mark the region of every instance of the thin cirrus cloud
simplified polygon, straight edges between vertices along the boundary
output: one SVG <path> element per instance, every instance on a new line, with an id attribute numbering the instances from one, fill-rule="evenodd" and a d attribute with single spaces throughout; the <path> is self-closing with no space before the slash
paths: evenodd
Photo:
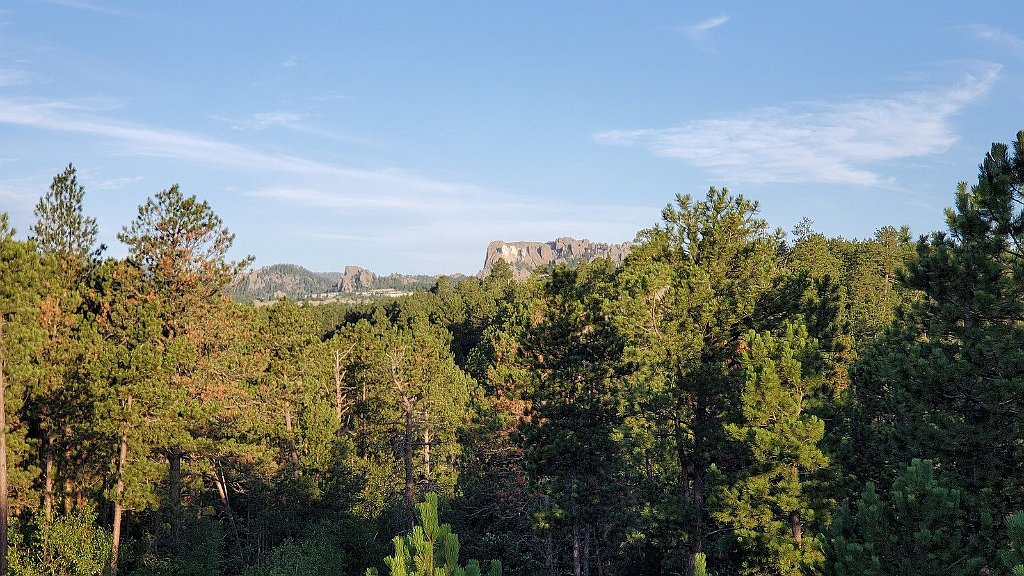
<path id="1" fill-rule="evenodd" d="M 978 38 L 985 40 L 991 41 L 1004 46 L 1018 53 L 1018 55 L 1024 55 L 1024 39 L 999 28 L 985 25 L 976 24 L 968 26 L 968 29 Z"/>
<path id="2" fill-rule="evenodd" d="M 472 185 L 435 179 L 392 168 L 367 169 L 337 166 L 295 156 L 269 153 L 196 134 L 129 123 L 94 113 L 90 108 L 72 102 L 0 98 L 0 125 L 17 125 L 64 133 L 82 134 L 93 137 L 126 155 L 145 156 L 187 161 L 208 167 L 265 175 L 264 181 L 289 184 L 282 187 L 269 187 L 243 194 L 248 197 L 316 208 L 340 209 L 360 209 L 364 211 L 399 211 L 433 217 L 455 210 L 477 209 L 494 201 L 501 196 Z"/>
<path id="3" fill-rule="evenodd" d="M 289 130 L 298 133 L 351 144 L 371 146 L 376 145 L 372 141 L 316 126 L 309 122 L 310 115 L 291 111 L 274 111 L 272 112 L 258 112 L 245 119 L 237 120 L 221 116 L 212 116 L 215 121 L 230 123 L 231 129 L 242 132 L 259 132 L 264 130 L 277 128 Z"/>
<path id="4" fill-rule="evenodd" d="M 109 143 L 122 147 L 125 154 L 179 159 L 222 168 L 247 170 L 264 173 L 332 178 L 357 186 L 357 190 L 376 194 L 391 188 L 404 188 L 418 191 L 438 193 L 464 192 L 469 188 L 465 185 L 435 180 L 388 169 L 373 170 L 341 167 L 289 155 L 265 153 L 254 149 L 186 132 L 129 123 L 92 113 L 88 107 L 71 102 L 0 98 L 0 124 L 17 125 L 66 133 L 76 133 L 100 138 Z"/>
<path id="5" fill-rule="evenodd" d="M 232 129 L 242 131 L 256 131 L 272 127 L 277 127 L 294 128 L 307 117 L 302 114 L 294 112 L 278 111 L 280 112 L 262 112 L 253 114 L 250 118 L 232 123 Z M 226 120 L 225 118 L 215 117 L 216 120 Z"/>
<path id="6" fill-rule="evenodd" d="M 730 21 L 730 16 L 724 14 L 719 16 L 706 19 L 695 24 L 684 27 L 683 30 L 690 39 L 696 42 L 700 42 L 706 39 L 709 33 L 713 30 L 720 27 Z"/>
<path id="7" fill-rule="evenodd" d="M 82 0 L 43 0 L 45 3 L 83 11 L 116 16 L 122 16 L 125 14 L 119 10 L 95 3 Z"/>
<path id="8" fill-rule="evenodd" d="M 883 162 L 939 154 L 949 149 L 957 138 L 951 122 L 955 114 L 987 94 L 996 82 L 1001 66 L 988 63 L 980 74 L 970 76 L 955 86 L 877 99 L 859 99 L 840 102 L 799 103 L 784 107 L 760 109 L 730 117 L 696 121 L 682 126 L 656 129 L 612 130 L 595 134 L 595 140 L 602 144 L 643 147 L 659 156 L 681 159 L 716 176 L 749 183 L 815 183 L 893 186 L 893 180 L 874 171 L 872 165 Z"/>
<path id="9" fill-rule="evenodd" d="M 242 171 L 264 175 L 268 185 L 241 193 L 247 197 L 293 206 L 304 206 L 321 210 L 404 213 L 443 223 L 454 217 L 491 219 L 522 211 L 554 217 L 561 209 L 574 210 L 571 205 L 560 206 L 548 200 L 510 194 L 470 184 L 440 180 L 393 168 L 364 169 L 333 165 L 295 156 L 269 153 L 192 133 L 129 123 L 100 114 L 88 106 L 66 101 L 0 98 L 0 125 L 16 125 L 57 132 L 86 135 L 113 146 L 123 154 L 183 160 L 214 168 Z M 635 215 L 637 209 L 619 206 L 595 207 L 591 208 L 592 221 L 621 220 L 624 214 Z M 263 121 L 290 121 L 291 117 L 267 116 Z"/>

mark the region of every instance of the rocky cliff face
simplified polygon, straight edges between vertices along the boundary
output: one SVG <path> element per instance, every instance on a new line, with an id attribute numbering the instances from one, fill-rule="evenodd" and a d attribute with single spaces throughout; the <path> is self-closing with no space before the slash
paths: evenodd
<path id="1" fill-rule="evenodd" d="M 488 246 L 483 269 L 481 275 L 486 276 L 490 273 L 496 261 L 500 258 L 510 265 L 516 278 L 521 279 L 528 277 L 534 269 L 561 263 L 573 265 L 599 258 L 609 258 L 617 264 L 621 263 L 629 253 L 632 244 L 628 242 L 620 244 L 595 243 L 585 239 L 578 239 L 563 237 L 549 242 L 511 242 L 497 241 L 491 242 Z"/>
<path id="2" fill-rule="evenodd" d="M 342 275 L 336 285 L 337 290 L 343 292 L 353 292 L 371 287 L 377 277 L 372 271 L 358 266 L 346 266 Z"/>

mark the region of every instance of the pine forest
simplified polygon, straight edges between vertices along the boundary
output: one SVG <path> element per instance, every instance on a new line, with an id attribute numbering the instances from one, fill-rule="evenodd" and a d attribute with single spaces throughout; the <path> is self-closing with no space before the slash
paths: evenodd
<path id="1" fill-rule="evenodd" d="M 502 261 L 485 277 L 440 278 L 432 288 L 396 298 L 312 306 L 284 298 L 264 307 L 232 300 L 227 293 L 251 260 L 229 258 L 234 236 L 206 200 L 175 185 L 153 194 L 117 234 L 124 258 L 108 257 L 73 165 L 60 172 L 36 205 L 34 227 L 15 231 L 0 212 L 0 517 L 0 575 L 524 575 L 839 576 L 1024 576 L 1024 130 L 1010 145 L 996 144 L 983 156 L 976 182 L 952 182 L 946 229 L 915 238 L 897 222 L 862 240 L 824 236 L 806 219 L 788 233 L 761 219 L 758 204 L 724 188 L 677 196 L 636 239 L 627 258 L 541 268 L 521 282 Z"/>

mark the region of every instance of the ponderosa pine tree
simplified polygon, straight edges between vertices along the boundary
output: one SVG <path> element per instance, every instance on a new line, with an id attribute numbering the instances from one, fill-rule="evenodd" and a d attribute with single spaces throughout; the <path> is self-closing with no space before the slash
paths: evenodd
<path id="1" fill-rule="evenodd" d="M 14 240 L 15 230 L 10 227 L 7 212 L 0 212 L 0 574 L 8 574 L 8 534 L 12 495 L 17 503 L 19 493 L 23 500 L 28 477 L 18 469 L 26 451 L 24 424 L 19 416 L 27 392 L 37 377 L 32 360 L 42 342 L 42 334 L 38 327 L 38 303 L 41 291 L 40 262 L 32 242 Z"/>
<path id="2" fill-rule="evenodd" d="M 86 306 L 86 320 L 95 327 L 96 339 L 90 343 L 90 356 L 80 368 L 86 379 L 95 382 L 94 417 L 87 427 L 81 425 L 76 432 L 107 440 L 91 447 L 101 454 L 110 456 L 114 463 L 113 482 L 104 481 L 105 497 L 112 505 L 112 534 L 110 564 L 111 574 L 117 574 L 119 567 L 123 515 L 126 510 L 140 510 L 155 506 L 154 486 L 159 476 L 156 463 L 149 457 L 166 433 L 164 410 L 170 403 L 168 387 L 162 385 L 159 318 L 155 304 L 139 290 L 140 270 L 124 261 L 108 260 L 96 268 L 90 276 Z"/>
<path id="3" fill-rule="evenodd" d="M 46 519 L 52 518 L 57 477 L 64 477 L 65 514 L 69 512 L 74 483 L 81 491 L 81 471 L 75 473 L 72 454 L 80 445 L 72 435 L 76 423 L 88 420 L 89 402 L 88 384 L 77 378 L 76 369 L 86 354 L 85 343 L 89 339 L 80 336 L 84 284 L 99 252 L 96 248 L 98 229 L 95 219 L 84 214 L 83 202 L 85 189 L 78 183 L 75 168 L 71 164 L 61 173 L 54 177 L 49 189 L 35 207 L 36 222 L 32 231 L 37 250 L 43 257 L 48 272 L 44 275 L 44 295 L 41 305 L 40 323 L 48 335 L 38 359 L 43 372 L 32 394 L 30 409 L 39 431 L 43 457 L 43 508 Z"/>
<path id="4" fill-rule="evenodd" d="M 480 386 L 471 397 L 470 418 L 460 437 L 461 456 L 459 462 L 458 497 L 454 504 L 453 523 L 466 538 L 464 546 L 474 557 L 500 558 L 510 573 L 521 574 L 538 573 L 544 565 L 547 535 L 538 531 L 530 511 L 536 510 L 541 501 L 529 482 L 520 427 L 526 420 L 531 392 L 536 381 L 531 368 L 533 362 L 525 347 L 526 334 L 540 317 L 539 281 L 515 282 L 505 260 L 499 260 L 482 284 L 485 293 L 496 300 L 495 315 L 468 356 L 466 369 Z"/>
<path id="5" fill-rule="evenodd" d="M 407 530 L 415 524 L 414 505 L 418 494 L 429 491 L 451 494 L 457 474 L 455 467 L 458 454 L 457 432 L 466 420 L 466 409 L 474 383 L 454 362 L 448 333 L 430 325 L 426 318 L 410 311 L 394 310 L 399 321 L 394 323 L 381 308 L 377 308 L 370 321 L 363 320 L 345 329 L 353 331 L 352 340 L 356 345 L 348 361 L 359 399 L 356 403 L 356 445 L 362 471 L 367 477 L 366 498 L 380 509 L 393 503 L 393 494 L 400 494 L 402 523 Z"/>
<path id="6" fill-rule="evenodd" d="M 738 357 L 744 336 L 759 324 L 760 305 L 780 275 L 780 236 L 769 233 L 766 222 L 756 217 L 757 204 L 713 187 L 704 200 L 679 195 L 676 205 L 664 209 L 661 224 L 638 233 L 638 242 L 618 275 L 621 294 L 618 321 L 625 338 L 624 361 L 635 365 L 628 389 L 631 404 L 627 450 L 637 458 L 633 468 L 642 473 L 641 496 L 649 510 L 635 530 L 645 536 L 632 542 L 632 556 L 648 570 L 691 571 L 694 553 L 704 552 L 713 558 L 722 552 L 714 545 L 724 534 L 710 513 L 708 497 L 716 489 L 709 474 L 713 466 L 728 470 L 736 465 L 734 454 L 725 448 L 727 441 L 724 424 L 732 419 L 742 385 Z"/>
<path id="7" fill-rule="evenodd" d="M 731 528 L 734 548 L 742 560 L 739 573 L 750 575 L 799 576 L 802 564 L 815 562 L 820 556 L 816 542 L 807 527 L 822 506 L 810 496 L 807 486 L 829 462 L 819 447 L 824 434 L 824 422 L 808 411 L 822 383 L 821 363 L 815 341 L 809 338 L 804 325 L 789 323 L 780 335 L 751 331 L 744 341 L 740 362 L 746 377 L 739 400 L 739 418 L 725 425 L 726 432 L 744 458 L 731 477 L 724 475 L 715 499 L 716 518 Z"/>
<path id="8" fill-rule="evenodd" d="M 622 504 L 629 498 L 617 434 L 621 432 L 623 395 L 617 373 L 624 340 L 610 320 L 612 306 L 608 298 L 614 287 L 614 268 L 610 261 L 601 260 L 574 268 L 555 266 L 541 290 L 541 321 L 528 332 L 524 349 L 532 358 L 536 381 L 527 397 L 529 401 L 521 429 L 526 466 L 535 489 L 540 496 L 540 509 L 533 513 L 550 546 L 545 555 L 549 574 L 568 567 L 575 576 L 604 572 L 616 550 L 615 542 L 623 531 Z"/>
<path id="9" fill-rule="evenodd" d="M 261 339 L 265 344 L 267 360 L 264 382 L 260 395 L 261 399 L 270 409 L 271 416 L 268 420 L 279 424 L 270 433 L 281 439 L 282 467 L 290 472 L 286 475 L 297 478 L 301 473 L 298 445 L 298 423 L 305 396 L 304 374 L 308 358 L 314 344 L 319 341 L 309 314 L 294 302 L 282 301 L 269 307 L 266 330 Z"/>
<path id="10" fill-rule="evenodd" d="M 135 271 L 132 284 L 126 287 L 151 309 L 159 329 L 149 343 L 158 357 L 157 386 L 165 390 L 159 412 L 165 416 L 156 427 L 162 426 L 159 450 L 167 461 L 171 551 L 175 554 L 179 551 L 182 527 L 182 461 L 198 448 L 197 441 L 210 426 L 216 425 L 218 401 L 228 396 L 223 387 L 230 385 L 231 378 L 213 369 L 217 355 L 228 343 L 221 341 L 221 329 L 231 305 L 223 290 L 250 260 L 230 261 L 228 255 L 234 237 L 206 202 L 182 194 L 178 186 L 174 185 L 150 198 L 139 208 L 137 218 L 117 235 L 128 248 L 128 262 Z"/>
<path id="11" fill-rule="evenodd" d="M 95 219 L 84 214 L 84 187 L 78 183 L 76 169 L 70 164 L 63 172 L 54 177 L 48 191 L 37 203 L 34 213 L 37 220 L 32 229 L 34 241 L 38 250 L 58 261 L 57 270 L 62 285 L 71 286 L 80 281 L 83 271 L 93 259 L 97 250 L 98 226 Z"/>
<path id="12" fill-rule="evenodd" d="M 967 525 L 974 541 L 990 555 L 1005 528 L 997 521 L 1007 511 L 1024 509 L 1024 465 L 1019 448 L 1024 439 L 1024 397 L 1019 393 L 1024 385 L 1024 352 L 1020 345 L 1024 335 L 1024 213 L 1020 208 L 1024 183 L 1024 132 L 1020 132 L 1011 149 L 1003 144 L 994 144 L 981 165 L 977 185 L 959 184 L 954 208 L 947 210 L 948 233 L 936 233 L 918 242 L 918 258 L 910 263 L 906 283 L 921 293 L 921 299 L 899 317 L 894 329 L 863 355 L 854 372 L 856 457 L 848 466 L 865 481 L 872 480 L 883 487 L 905 460 L 914 457 L 933 459 L 963 496 Z"/>

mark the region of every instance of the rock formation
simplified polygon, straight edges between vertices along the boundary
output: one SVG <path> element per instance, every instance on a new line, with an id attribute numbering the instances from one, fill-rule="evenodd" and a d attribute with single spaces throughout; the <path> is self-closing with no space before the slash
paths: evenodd
<path id="1" fill-rule="evenodd" d="M 573 265 L 599 258 L 609 258 L 617 264 L 621 263 L 628 254 L 632 245 L 628 242 L 620 244 L 595 243 L 585 239 L 578 239 L 563 237 L 549 242 L 515 242 L 493 241 L 488 246 L 481 276 L 486 277 L 491 271 L 495 262 L 500 258 L 510 265 L 516 278 L 521 279 L 528 277 L 534 269 L 561 263 Z"/>
<path id="2" fill-rule="evenodd" d="M 371 287 L 377 277 L 372 271 L 358 266 L 346 266 L 342 275 L 336 285 L 337 290 L 343 292 L 353 292 Z"/>

